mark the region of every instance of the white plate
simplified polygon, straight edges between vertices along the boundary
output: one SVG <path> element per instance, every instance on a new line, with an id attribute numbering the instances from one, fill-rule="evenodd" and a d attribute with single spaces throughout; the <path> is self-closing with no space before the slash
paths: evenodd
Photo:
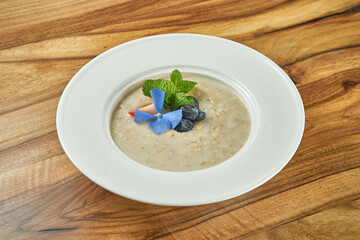
<path id="1" fill-rule="evenodd" d="M 67 155 L 76 167 L 91 180 L 110 191 L 125 197 L 144 202 L 163 205 L 183 206 L 205 204 L 225 200 L 245 193 L 259 186 L 269 180 L 285 166 L 294 154 L 301 140 L 304 128 L 304 109 L 300 95 L 290 78 L 273 62 L 253 49 L 229 40 L 211 36 L 192 34 L 165 34 L 138 39 L 115 47 L 103 53 L 88 63 L 73 77 L 62 94 L 57 111 L 57 130 L 60 141 Z M 168 74 L 176 68 L 183 72 L 202 74 L 220 80 L 233 87 L 248 106 L 252 119 L 252 129 L 249 139 L 243 149 L 230 159 L 218 165 L 204 170 L 189 172 L 170 172 L 158 170 L 143 166 L 125 156 L 115 145 L 110 135 L 109 124 L 111 114 L 116 104 L 127 89 L 136 82 L 155 75 Z"/>

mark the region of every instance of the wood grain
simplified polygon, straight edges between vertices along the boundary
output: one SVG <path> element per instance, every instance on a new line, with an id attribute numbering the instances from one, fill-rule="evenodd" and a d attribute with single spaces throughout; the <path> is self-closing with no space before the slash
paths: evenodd
<path id="1" fill-rule="evenodd" d="M 247 239 L 359 239 L 360 235 L 360 13 L 360 1 L 354 0 L 242 1 L 229 0 L 207 1 L 190 0 L 180 1 L 109 1 L 62 0 L 58 1 L 5 0 L 0 2 L 0 226 L 0 239 Z M 263 53 L 282 67 L 294 81 L 303 99 L 306 115 L 305 132 L 298 151 L 286 167 L 270 181 L 246 194 L 223 202 L 193 207 L 168 207 L 151 205 L 133 201 L 113 194 L 91 182 L 72 165 L 61 147 L 56 132 L 55 118 L 57 105 L 63 89 L 71 78 L 83 65 L 102 52 L 121 43 L 144 36 L 175 32 L 200 33 L 224 37 L 247 45 Z"/>

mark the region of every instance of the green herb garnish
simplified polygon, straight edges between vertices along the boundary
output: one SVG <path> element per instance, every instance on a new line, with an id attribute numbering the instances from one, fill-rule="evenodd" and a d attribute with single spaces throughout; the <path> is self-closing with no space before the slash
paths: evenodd
<path id="1" fill-rule="evenodd" d="M 150 90 L 155 89 L 159 89 L 165 91 L 165 95 L 164 106 L 172 110 L 178 109 L 184 105 L 190 105 L 194 103 L 194 100 L 191 98 L 184 95 L 189 92 L 194 88 L 197 83 L 192 81 L 184 80 L 180 72 L 176 69 L 170 74 L 170 80 L 160 79 L 154 79 L 156 80 L 151 79 L 145 81 L 142 87 L 143 94 L 146 96 L 151 97 Z"/>

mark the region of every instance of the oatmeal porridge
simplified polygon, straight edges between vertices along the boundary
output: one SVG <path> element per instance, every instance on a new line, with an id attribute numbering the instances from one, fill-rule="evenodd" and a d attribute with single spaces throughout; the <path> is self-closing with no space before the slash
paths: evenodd
<path id="1" fill-rule="evenodd" d="M 242 148 L 249 136 L 251 127 L 251 121 L 249 113 L 245 105 L 235 93 L 227 87 L 221 84 L 201 75 L 185 75 L 184 78 L 198 83 L 194 89 L 187 95 L 195 97 L 199 103 L 199 108 L 207 114 L 203 121 L 196 122 L 192 130 L 187 132 L 178 132 L 172 129 L 158 135 L 151 131 L 148 122 L 135 123 L 133 116 L 127 113 L 135 108 L 141 107 L 152 103 L 152 99 L 143 95 L 141 86 L 130 92 L 122 99 L 115 109 L 110 124 L 111 135 L 114 141 L 121 151 L 132 159 L 143 165 L 154 168 L 167 171 L 191 171 L 198 170 L 210 167 L 220 163 L 230 158 Z"/>

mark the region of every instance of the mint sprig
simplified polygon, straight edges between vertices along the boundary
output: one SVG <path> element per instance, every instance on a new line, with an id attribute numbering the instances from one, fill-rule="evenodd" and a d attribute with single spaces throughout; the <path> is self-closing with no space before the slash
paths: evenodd
<path id="1" fill-rule="evenodd" d="M 184 95 L 189 92 L 194 88 L 197 83 L 192 81 L 184 80 L 180 72 L 176 69 L 170 74 L 170 80 L 160 79 L 155 79 L 146 80 L 143 85 L 142 90 L 145 96 L 151 97 L 150 90 L 155 89 L 159 89 L 165 92 L 165 98 L 164 103 L 165 107 L 169 108 L 172 110 L 178 109 L 184 105 L 189 105 L 194 103 L 194 100 L 191 98 Z"/>

